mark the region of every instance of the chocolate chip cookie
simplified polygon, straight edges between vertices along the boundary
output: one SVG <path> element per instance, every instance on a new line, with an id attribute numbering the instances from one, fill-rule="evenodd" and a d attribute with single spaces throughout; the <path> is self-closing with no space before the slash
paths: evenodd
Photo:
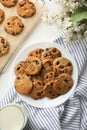
<path id="1" fill-rule="evenodd" d="M 12 35 L 17 35 L 23 31 L 24 27 L 24 25 L 21 20 L 18 16 L 12 16 L 6 20 L 4 24 L 4 28 L 6 32 Z"/>
<path id="2" fill-rule="evenodd" d="M 18 1 L 19 0 L 0 0 L 1 3 L 6 7 L 12 7 L 16 5 Z"/>
<path id="3" fill-rule="evenodd" d="M 0 10 L 0 24 L 3 22 L 4 18 L 4 12 L 1 8 Z"/>
<path id="4" fill-rule="evenodd" d="M 42 54 L 42 59 L 50 59 L 50 58 L 54 59 L 60 57 L 61 57 L 61 53 L 60 50 L 56 49 L 58 48 L 52 47 L 48 47 L 50 48 L 46 48 Z"/>
<path id="5" fill-rule="evenodd" d="M 46 84 L 44 90 L 44 95 L 49 98 L 53 99 L 58 97 L 58 94 L 56 92 L 53 88 L 53 82 L 50 82 Z"/>
<path id="6" fill-rule="evenodd" d="M 61 75 L 59 74 L 64 73 L 71 74 L 73 69 L 72 63 L 70 62 L 71 61 L 66 58 L 62 57 L 60 58 L 56 58 L 53 63 L 53 69 L 56 75 Z"/>
<path id="7" fill-rule="evenodd" d="M 22 17 L 27 18 L 33 16 L 36 12 L 36 8 L 34 4 L 34 3 L 31 2 L 27 0 L 23 0 L 19 2 L 17 6 L 17 13 Z"/>
<path id="8" fill-rule="evenodd" d="M 40 59 L 34 56 L 30 56 L 26 59 L 27 65 L 27 66 L 25 70 L 26 73 L 32 75 L 36 75 L 41 71 L 42 65 Z"/>
<path id="9" fill-rule="evenodd" d="M 9 43 L 5 38 L 1 37 L 0 38 L 0 57 L 8 53 L 10 48 L 10 44 Z"/>
<path id="10" fill-rule="evenodd" d="M 28 94 L 32 89 L 32 82 L 30 77 L 24 74 L 17 76 L 14 83 L 15 88 L 18 93 L 23 94 Z"/>
<path id="11" fill-rule="evenodd" d="M 43 88 L 44 90 L 44 84 L 42 80 L 40 80 L 40 79 L 36 81 L 36 78 L 35 80 L 33 79 L 32 85 L 33 83 L 33 88 L 31 92 L 28 94 L 31 98 L 35 99 L 39 99 L 44 97 Z"/>
<path id="12" fill-rule="evenodd" d="M 15 75 L 17 76 L 25 73 L 25 68 L 26 70 L 27 65 L 25 61 L 21 61 L 18 63 L 17 64 L 14 69 Z"/>
<path id="13" fill-rule="evenodd" d="M 30 52 L 29 51 L 29 56 L 35 56 L 39 58 L 40 59 L 41 59 L 42 53 L 44 50 L 45 49 L 40 48 L 36 48 L 38 49 L 35 49 Z"/>
<path id="14" fill-rule="evenodd" d="M 71 76 L 71 75 L 63 73 L 64 74 L 60 74 L 58 77 L 58 79 L 56 79 L 54 83 L 53 88 L 56 92 L 56 93 L 60 94 L 64 94 L 70 90 L 73 84 L 73 80 Z"/>

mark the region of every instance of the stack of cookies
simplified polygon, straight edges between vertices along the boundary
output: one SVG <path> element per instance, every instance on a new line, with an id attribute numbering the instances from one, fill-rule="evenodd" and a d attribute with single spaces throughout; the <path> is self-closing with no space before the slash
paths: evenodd
<path id="1" fill-rule="evenodd" d="M 45 49 L 39 48 L 37 48 L 33 50 L 30 52 L 29 53 L 27 57 L 24 61 L 20 61 L 15 67 L 14 70 L 16 77 L 14 84 L 15 88 L 18 93 L 26 95 L 34 99 L 40 99 L 44 97 L 47 97 L 51 99 L 57 98 L 57 97 L 66 93 L 70 90 L 73 84 L 73 80 L 71 75 L 73 70 L 73 68 L 72 64 L 70 60 L 61 56 L 62 55 L 60 50 L 54 47 L 50 47 Z"/>

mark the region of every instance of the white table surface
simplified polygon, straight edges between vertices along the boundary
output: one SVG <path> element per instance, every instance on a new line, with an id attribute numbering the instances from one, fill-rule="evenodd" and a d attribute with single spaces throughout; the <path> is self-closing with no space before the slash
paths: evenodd
<path id="1" fill-rule="evenodd" d="M 22 49 L 30 44 L 31 44 L 43 41 L 51 41 L 51 42 L 60 34 L 60 30 L 57 30 L 59 29 L 55 26 L 50 26 L 46 24 L 45 24 L 40 20 L 38 24 L 28 37 L 26 39 L 19 51 L 12 57 L 8 65 L 0 77 L 0 101 L 2 97 L 3 99 L 3 97 L 9 89 L 11 86 L 12 88 L 11 73 L 11 64 L 18 52 Z M 84 75 L 87 79 L 87 63 L 86 66 L 84 69 L 84 71 L 82 75 Z"/>

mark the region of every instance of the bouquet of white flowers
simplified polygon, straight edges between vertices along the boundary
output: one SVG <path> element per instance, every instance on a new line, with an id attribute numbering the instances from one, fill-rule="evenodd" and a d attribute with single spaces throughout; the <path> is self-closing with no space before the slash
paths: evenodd
<path id="1" fill-rule="evenodd" d="M 55 0 L 55 1 L 58 5 L 59 3 L 61 8 L 54 13 L 55 12 L 51 13 L 53 12 L 49 13 L 51 12 L 44 12 L 43 17 L 42 16 L 43 21 L 44 21 L 51 24 L 56 24 L 58 27 L 59 28 L 64 30 L 64 34 L 65 34 L 63 38 L 64 38 L 65 41 L 70 42 L 74 41 L 78 39 L 80 39 L 87 38 L 87 0 Z"/>

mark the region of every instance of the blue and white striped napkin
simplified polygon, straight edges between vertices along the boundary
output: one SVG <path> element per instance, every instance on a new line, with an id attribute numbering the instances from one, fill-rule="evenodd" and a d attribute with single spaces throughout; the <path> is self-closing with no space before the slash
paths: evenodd
<path id="1" fill-rule="evenodd" d="M 87 40 L 79 41 L 79 40 L 74 43 L 70 44 L 64 44 L 62 38 L 58 38 L 55 40 L 55 44 L 59 44 L 63 46 L 69 50 L 74 56 L 76 60 L 78 66 L 79 72 L 79 77 L 77 87 L 75 93 L 63 104 L 59 106 L 51 108 L 44 109 L 40 108 L 36 108 L 31 106 L 20 99 L 20 98 L 17 94 L 15 90 L 14 90 L 12 86 L 9 91 L 8 91 L 6 95 L 0 102 L 0 108 L 1 108 L 5 105 L 9 103 L 17 103 L 23 105 L 28 113 L 28 122 L 26 127 L 25 130 L 87 130 L 87 79 L 83 77 L 80 76 L 82 72 L 86 62 L 87 58 Z"/>

